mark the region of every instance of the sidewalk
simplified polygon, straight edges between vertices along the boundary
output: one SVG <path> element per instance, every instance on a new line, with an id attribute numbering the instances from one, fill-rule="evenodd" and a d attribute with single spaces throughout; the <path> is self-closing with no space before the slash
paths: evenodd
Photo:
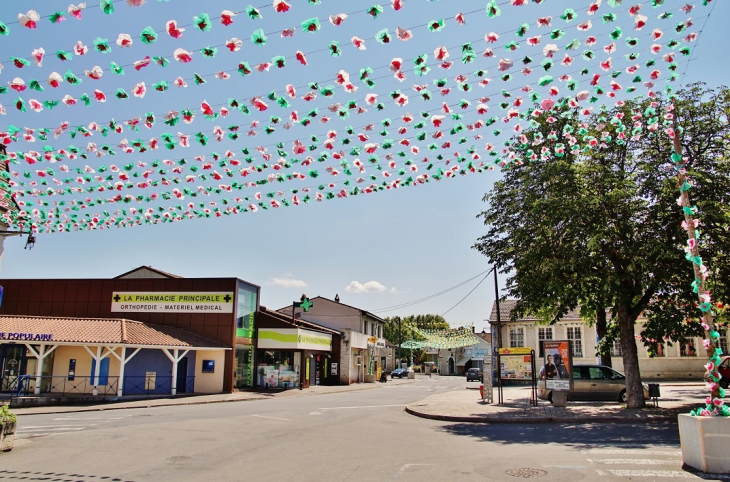
<path id="1" fill-rule="evenodd" d="M 387 383 L 363 383 L 351 385 L 331 386 L 315 386 L 302 390 L 295 389 L 281 390 L 270 390 L 242 391 L 225 394 L 203 395 L 194 395 L 177 398 L 161 398 L 126 401 L 105 401 L 92 405 L 44 406 L 12 409 L 16 415 L 31 415 L 84 412 L 142 408 L 175 406 L 233 402 L 239 402 L 290 397 L 303 397 L 382 388 L 395 385 L 403 385 L 416 382 L 413 380 L 403 379 L 393 380 L 389 379 Z"/>
<path id="2" fill-rule="evenodd" d="M 407 406 L 405 411 L 416 416 L 431 419 L 455 422 L 496 423 L 623 423 L 676 421 L 678 413 L 686 413 L 700 405 L 704 405 L 705 390 L 703 382 L 661 385 L 662 396 L 659 400 L 659 408 L 627 409 L 615 402 L 569 402 L 567 408 L 555 407 L 547 401 L 539 400 L 537 407 L 530 404 L 530 389 L 526 387 L 505 387 L 504 392 L 504 405 L 495 404 L 498 398 L 497 389 L 494 390 L 494 404 L 483 403 L 479 395 L 478 386 L 460 390 L 433 395 Z"/>

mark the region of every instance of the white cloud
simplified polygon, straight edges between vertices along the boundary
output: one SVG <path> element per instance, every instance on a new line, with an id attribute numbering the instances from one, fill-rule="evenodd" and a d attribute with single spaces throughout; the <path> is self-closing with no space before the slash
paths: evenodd
<path id="1" fill-rule="evenodd" d="M 356 281 L 352 281 L 345 289 L 347 293 L 359 293 L 380 292 L 385 291 L 387 288 L 382 284 L 376 281 L 370 281 L 363 284 Z"/>
<path id="2" fill-rule="evenodd" d="M 303 288 L 308 286 L 304 281 L 293 278 L 293 275 L 287 274 L 280 278 L 275 277 L 265 283 L 268 285 L 277 286 L 285 288 Z"/>
<path id="3" fill-rule="evenodd" d="M 410 290 L 399 290 L 394 287 L 393 287 L 388 291 L 392 294 L 397 294 L 404 293 Z"/>

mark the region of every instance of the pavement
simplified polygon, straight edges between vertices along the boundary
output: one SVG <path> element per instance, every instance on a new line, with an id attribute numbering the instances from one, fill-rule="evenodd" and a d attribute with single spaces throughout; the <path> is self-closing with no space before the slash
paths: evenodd
<path id="1" fill-rule="evenodd" d="M 165 407 L 253 401 L 281 398 L 302 397 L 340 393 L 374 389 L 407 384 L 416 382 L 415 380 L 401 379 L 389 380 L 385 384 L 378 382 L 336 386 L 326 386 L 318 385 L 305 389 L 240 391 L 226 394 L 201 395 L 187 396 L 175 398 L 157 398 L 114 401 L 102 401 L 96 404 L 86 405 L 46 406 L 20 408 L 13 408 L 12 411 L 17 415 L 31 415 L 54 414 L 101 411 L 144 408 Z"/>
<path id="2" fill-rule="evenodd" d="M 477 385 L 460 378 L 446 376 L 383 384 L 367 384 L 365 388 L 318 396 L 297 396 L 298 390 L 242 403 L 210 403 L 78 413 L 19 415 L 16 447 L 9 453 L 0 453 L 0 481 L 113 482 L 197 482 L 201 480 L 245 480 L 285 482 L 371 482 L 378 481 L 417 482 L 443 480 L 465 482 L 510 481 L 533 477 L 545 482 L 601 481 L 618 482 L 675 478 L 695 480 L 728 480 L 730 476 L 712 476 L 683 468 L 676 421 L 655 423 L 625 423 L 487 424 L 429 420 L 408 415 L 403 409 L 433 395 L 455 392 L 478 396 Z M 300 393 L 322 394 L 317 387 Z M 693 393 L 697 386 L 683 388 Z"/>
<path id="3" fill-rule="evenodd" d="M 658 407 L 650 406 L 639 409 L 627 409 L 615 402 L 569 402 L 567 407 L 556 407 L 546 401 L 538 400 L 536 405 L 531 403 L 531 391 L 529 387 L 513 386 L 504 388 L 503 404 L 496 403 L 498 396 L 496 387 L 494 391 L 494 403 L 486 403 L 481 400 L 478 389 L 480 384 L 468 385 L 465 389 L 431 395 L 406 407 L 407 413 L 424 418 L 454 422 L 499 423 L 576 423 L 580 424 L 599 423 L 638 423 L 676 421 L 678 414 L 688 412 L 692 409 L 704 404 L 705 391 L 704 383 L 688 382 L 675 382 L 660 385 L 662 395 Z"/>

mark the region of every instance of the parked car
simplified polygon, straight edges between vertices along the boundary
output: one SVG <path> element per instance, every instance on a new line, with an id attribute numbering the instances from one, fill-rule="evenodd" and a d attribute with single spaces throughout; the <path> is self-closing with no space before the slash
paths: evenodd
<path id="1" fill-rule="evenodd" d="M 466 381 L 468 382 L 473 380 L 478 381 L 483 381 L 483 376 L 482 371 L 478 368 L 469 368 L 466 374 Z"/>
<path id="2" fill-rule="evenodd" d="M 574 365 L 573 370 L 573 389 L 568 392 L 568 399 L 574 401 L 617 401 L 621 403 L 626 403 L 625 375 L 611 368 L 599 365 Z M 547 390 L 545 379 L 539 379 L 538 384 L 538 398 L 552 402 L 552 390 Z M 643 384 L 644 399 L 649 399 L 648 384 Z"/>
<path id="3" fill-rule="evenodd" d="M 408 374 L 408 370 L 403 368 L 399 368 L 394 370 L 391 372 L 391 377 L 392 379 L 397 378 L 407 378 Z"/>
<path id="4" fill-rule="evenodd" d="M 718 370 L 722 378 L 720 379 L 719 384 L 723 389 L 728 389 L 730 386 L 730 356 L 721 357 L 721 361 L 718 366 Z M 704 377 L 706 381 L 709 379 L 709 374 L 710 373 L 706 372 Z"/>

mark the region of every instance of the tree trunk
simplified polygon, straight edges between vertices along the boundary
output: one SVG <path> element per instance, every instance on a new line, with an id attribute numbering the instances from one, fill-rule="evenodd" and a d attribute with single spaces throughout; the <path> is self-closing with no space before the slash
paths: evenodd
<path id="1" fill-rule="evenodd" d="M 607 333 L 607 319 L 606 312 L 605 308 L 597 310 L 596 328 L 599 344 L 603 340 Z M 602 366 L 612 367 L 612 361 L 610 351 L 600 353 L 600 358 Z"/>
<path id="2" fill-rule="evenodd" d="M 627 408 L 638 408 L 643 407 L 645 403 L 638 360 L 638 352 L 635 337 L 635 319 L 631 316 L 628 307 L 619 307 L 618 312 L 618 318 L 620 330 L 620 342 L 622 349 L 623 367 L 626 380 Z"/>

